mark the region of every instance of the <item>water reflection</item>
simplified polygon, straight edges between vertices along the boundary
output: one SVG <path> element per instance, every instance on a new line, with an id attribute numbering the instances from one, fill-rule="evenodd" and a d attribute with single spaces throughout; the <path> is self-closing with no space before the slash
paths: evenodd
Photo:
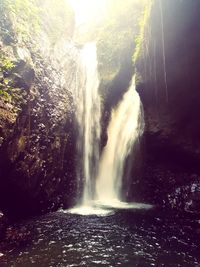
<path id="1" fill-rule="evenodd" d="M 1 252 L 5 255 L 0 258 L 0 266 L 38 266 L 69 266 L 80 267 L 85 266 L 89 267 L 102 266 L 142 267 L 157 266 L 175 267 L 179 266 L 184 267 L 200 267 L 199 233 L 200 223 L 197 219 L 177 218 L 172 215 L 160 214 L 155 210 L 146 210 L 124 211 L 122 210 L 110 216 L 82 216 L 73 214 L 55 213 L 15 226 L 18 228 L 24 227 L 31 232 L 31 238 L 30 242 L 16 246 L 9 244 L 2 245 Z"/>

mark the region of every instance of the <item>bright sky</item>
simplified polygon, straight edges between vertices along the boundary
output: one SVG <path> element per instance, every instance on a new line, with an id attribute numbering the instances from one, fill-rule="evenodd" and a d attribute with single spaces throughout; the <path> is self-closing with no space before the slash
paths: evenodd
<path id="1" fill-rule="evenodd" d="M 106 1 L 108 0 L 69 0 L 69 1 L 74 9 L 76 17 L 76 22 L 78 27 L 79 25 L 92 20 L 100 20 L 104 13 L 105 13 L 106 7 Z"/>

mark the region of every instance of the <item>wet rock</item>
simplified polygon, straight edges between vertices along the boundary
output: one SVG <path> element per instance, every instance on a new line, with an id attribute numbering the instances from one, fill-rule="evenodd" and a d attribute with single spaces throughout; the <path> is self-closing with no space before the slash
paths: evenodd
<path id="1" fill-rule="evenodd" d="M 172 192 L 174 193 L 168 195 L 168 201 L 172 208 L 179 208 L 187 212 L 196 213 L 200 213 L 200 194 L 199 196 L 200 188 L 200 183 L 194 182 L 187 185 L 176 188 L 175 192 Z"/>
<path id="2" fill-rule="evenodd" d="M 15 226 L 11 226 L 7 228 L 5 235 L 5 241 L 11 244 L 12 245 L 18 246 L 25 245 L 31 241 L 31 232 L 25 227 L 21 227 L 20 229 L 13 227 Z"/>
<path id="3" fill-rule="evenodd" d="M 199 83 L 200 61 L 198 56 L 200 45 L 200 38 L 196 38 L 199 28 L 195 28 L 195 24 L 199 24 L 199 16 L 197 11 L 200 7 L 200 2 L 196 1 L 191 3 L 186 0 L 180 1 L 175 1 L 171 0 L 167 1 L 162 0 L 163 14 L 164 32 L 162 31 L 161 22 L 161 15 L 159 5 L 159 1 L 155 1 L 151 12 L 151 16 L 146 29 L 146 35 L 145 40 L 148 40 L 148 50 L 143 49 L 141 58 L 137 61 L 137 67 L 142 77 L 141 83 L 138 85 L 137 89 L 140 95 L 144 108 L 145 121 L 146 125 L 144 136 L 144 149 L 143 153 L 144 157 L 143 173 L 138 186 L 141 190 L 141 198 L 161 204 L 166 205 L 170 203 L 171 207 L 184 211 L 199 211 L 199 203 L 200 197 L 194 188 L 194 183 L 200 184 L 200 129 L 199 125 L 200 99 Z M 163 49 L 162 38 L 164 38 L 165 46 Z M 164 48 L 165 61 L 163 57 L 163 50 Z M 196 30 L 191 31 L 192 27 Z"/>
<path id="4" fill-rule="evenodd" d="M 9 221 L 1 211 L 0 214 L 0 237 L 1 239 L 5 237 L 6 229 L 7 229 L 9 225 Z"/>
<path id="5" fill-rule="evenodd" d="M 33 34 L 30 39 L 23 40 L 9 16 L 6 18 L 6 10 L 4 15 L 0 16 L 0 30 L 1 52 L 14 63 L 13 67 L 4 71 L 2 75 L 11 81 L 11 89 L 12 96 L 10 101 L 5 101 L 0 98 L 0 207 L 10 218 L 20 218 L 57 209 L 61 206 L 68 206 L 73 198 L 71 188 L 74 184 L 70 181 L 75 174 L 74 165 L 75 136 L 74 121 L 74 110 L 72 93 L 76 85 L 73 74 L 77 71 L 78 65 L 78 54 L 77 50 L 69 40 L 72 33 L 70 28 L 68 37 L 64 39 L 59 30 L 52 43 L 51 36 L 51 28 L 46 27 L 46 15 L 42 16 L 41 34 L 44 38 L 43 43 L 37 34 Z M 12 37 L 15 42 L 9 42 L 5 41 L 6 36 L 2 33 L 7 26 L 8 35 Z M 46 5 L 47 10 L 51 4 L 48 1 L 40 5 Z M 67 17 L 72 28 L 73 17 Z M 65 59 L 61 69 L 60 62 L 61 58 Z M 48 17 L 49 24 L 54 23 Z M 17 23 L 18 17 L 16 17 L 15 25 Z M 27 22 L 27 27 L 32 27 Z M 64 16 L 61 20 L 65 20 Z M 64 56 L 68 53 L 68 57 Z M 73 65 L 70 63 L 74 61 Z"/>

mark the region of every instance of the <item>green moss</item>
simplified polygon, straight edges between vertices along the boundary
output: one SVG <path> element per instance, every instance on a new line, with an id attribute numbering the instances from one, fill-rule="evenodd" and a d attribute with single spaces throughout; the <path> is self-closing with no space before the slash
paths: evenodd
<path id="1" fill-rule="evenodd" d="M 8 58 L 3 58 L 0 63 L 0 69 L 2 70 L 6 69 L 4 70 L 12 70 L 15 66 L 15 64 Z"/>
<path id="2" fill-rule="evenodd" d="M 5 100 L 7 101 L 11 101 L 12 97 L 12 90 L 13 88 L 12 79 L 9 78 L 8 72 L 12 71 L 12 70 L 15 66 L 15 65 L 10 58 L 9 58 L 3 53 L 1 53 L 0 58 L 0 71 L 1 75 L 0 80 L 0 97 Z"/>
<path id="3" fill-rule="evenodd" d="M 10 102 L 11 98 L 11 96 L 5 91 L 0 89 L 0 98 L 4 99 L 5 100 Z"/>
<path id="4" fill-rule="evenodd" d="M 134 47 L 133 36 L 137 35 L 141 27 L 138 23 L 140 17 L 146 3 L 146 0 L 129 0 L 125 1 L 119 0 L 110 0 L 110 9 L 107 20 L 101 29 L 99 29 L 97 44 L 98 59 L 99 65 L 99 72 L 102 80 L 112 80 L 118 73 L 120 69 L 122 63 L 125 57 L 131 58 L 134 51 Z"/>
<path id="5" fill-rule="evenodd" d="M 148 22 L 151 10 L 152 2 L 151 0 L 149 0 L 149 1 L 145 6 L 144 12 L 143 13 L 139 20 L 139 26 L 140 30 L 138 36 L 137 34 L 134 40 L 135 44 L 135 50 L 133 56 L 133 63 L 135 64 L 140 56 L 141 56 L 142 47 L 145 41 L 145 30 L 147 26 L 147 22 Z"/>

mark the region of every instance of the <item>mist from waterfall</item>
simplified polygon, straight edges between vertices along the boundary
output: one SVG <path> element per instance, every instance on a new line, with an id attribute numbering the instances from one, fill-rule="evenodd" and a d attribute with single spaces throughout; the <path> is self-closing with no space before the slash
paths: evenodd
<path id="1" fill-rule="evenodd" d="M 133 78 L 131 85 L 128 90 L 124 95 L 123 98 L 116 108 L 112 112 L 111 119 L 108 128 L 108 140 L 107 144 L 104 149 L 101 158 L 99 168 L 99 172 L 97 177 L 96 186 L 96 195 L 97 201 L 103 205 L 107 205 L 111 206 L 119 204 L 120 201 L 124 201 L 124 197 L 122 191 L 122 184 L 125 164 L 128 156 L 131 152 L 134 144 L 142 134 L 144 125 L 143 114 L 140 99 L 138 94 L 135 89 L 135 78 Z"/>

